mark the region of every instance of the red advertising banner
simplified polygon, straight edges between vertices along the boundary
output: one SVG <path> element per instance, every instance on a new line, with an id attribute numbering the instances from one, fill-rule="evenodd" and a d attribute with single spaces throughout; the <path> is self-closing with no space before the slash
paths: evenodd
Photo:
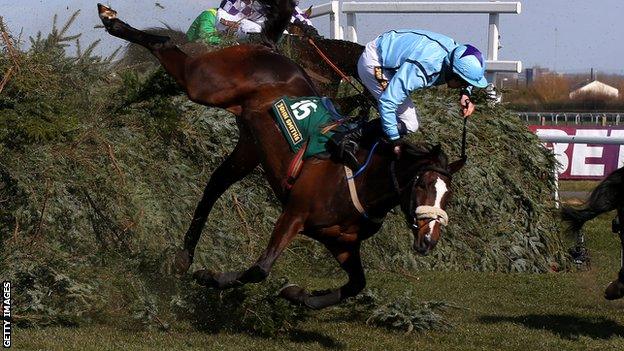
<path id="1" fill-rule="evenodd" d="M 559 175 L 560 179 L 593 180 L 597 180 L 602 179 L 613 171 L 624 166 L 624 145 L 573 144 L 563 143 L 544 143 L 547 147 L 553 150 L 556 158 L 560 164 Z M 532 125 L 528 128 L 538 135 L 598 137 L 624 137 L 624 126 L 603 127 L 595 126 L 582 127 L 560 126 L 550 126 Z"/>

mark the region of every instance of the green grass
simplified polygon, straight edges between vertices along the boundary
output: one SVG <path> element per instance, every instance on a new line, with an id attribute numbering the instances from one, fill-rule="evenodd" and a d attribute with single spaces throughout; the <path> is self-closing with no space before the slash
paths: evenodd
<path id="1" fill-rule="evenodd" d="M 609 302 L 603 299 L 602 290 L 610 280 L 615 278 L 619 265 L 619 246 L 615 236 L 609 231 L 611 215 L 604 215 L 587 226 L 588 243 L 592 258 L 591 270 L 574 272 L 543 274 L 514 274 L 467 272 L 424 272 L 409 276 L 376 271 L 368 272 L 369 287 L 386 293 L 391 296 L 399 296 L 411 289 L 414 298 L 421 300 L 443 300 L 460 307 L 442 312 L 452 326 L 448 329 L 406 335 L 367 325 L 361 320 L 351 320 L 334 308 L 314 313 L 296 329 L 277 338 L 266 338 L 237 333 L 225 333 L 211 334 L 197 331 L 186 325 L 174 325 L 169 332 L 154 331 L 148 332 L 128 331 L 114 325 L 73 328 L 23 329 L 14 334 L 14 349 L 35 350 L 207 350 L 318 350 L 322 349 L 349 350 L 403 350 L 407 349 L 444 350 L 624 350 L 624 301 Z M 338 284 L 337 279 L 312 277 L 303 272 L 296 280 L 308 286 L 325 287 Z"/>
<path id="2" fill-rule="evenodd" d="M 599 181 L 586 181 L 564 180 L 560 180 L 559 183 L 559 191 L 571 191 L 578 192 L 585 191 L 589 192 L 595 188 L 598 185 Z"/>

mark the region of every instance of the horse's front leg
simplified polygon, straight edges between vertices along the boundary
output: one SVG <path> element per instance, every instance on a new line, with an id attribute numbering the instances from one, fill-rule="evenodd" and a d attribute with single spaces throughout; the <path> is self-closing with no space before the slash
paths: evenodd
<path id="1" fill-rule="evenodd" d="M 217 199 L 233 184 L 252 172 L 255 167 L 259 164 L 258 156 L 254 148 L 252 140 L 244 128 L 239 128 L 239 140 L 234 150 L 221 164 L 214 172 L 204 190 L 203 195 L 196 208 L 190 226 L 185 235 L 184 242 L 184 248 L 176 256 L 175 269 L 178 274 L 183 274 L 188 270 L 193 261 L 194 252 L 210 212 Z"/>
<path id="2" fill-rule="evenodd" d="M 624 297 L 624 208 L 618 209 L 617 226 L 614 222 L 613 228 L 615 232 L 619 235 L 621 243 L 621 268 L 618 275 L 618 279 L 610 283 L 606 289 L 604 295 L 606 299 L 611 300 L 618 299 Z"/>
<path id="3" fill-rule="evenodd" d="M 319 291 L 308 293 L 302 288 L 296 285 L 289 285 L 281 290 L 280 295 L 290 301 L 297 304 L 301 304 L 314 309 L 320 309 L 337 304 L 348 297 L 353 297 L 363 290 L 366 284 L 365 276 L 361 261 L 360 252 L 360 242 L 346 243 L 332 241 L 324 243 L 348 275 L 348 282 L 338 289 Z"/>
<path id="4" fill-rule="evenodd" d="M 239 286 L 248 283 L 255 283 L 263 281 L 268 275 L 274 263 L 284 250 L 292 241 L 296 235 L 302 231 L 304 221 L 303 217 L 297 214 L 291 214 L 287 209 L 279 218 L 273 231 L 271 239 L 267 248 L 254 265 L 244 271 L 224 272 L 214 273 L 207 270 L 200 270 L 195 272 L 193 276 L 200 285 L 221 289 L 224 289 Z"/>

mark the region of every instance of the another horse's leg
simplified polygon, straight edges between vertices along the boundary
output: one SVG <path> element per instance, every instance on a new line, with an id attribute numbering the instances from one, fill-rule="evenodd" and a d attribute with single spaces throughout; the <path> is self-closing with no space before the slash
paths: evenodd
<path id="1" fill-rule="evenodd" d="M 618 275 L 618 279 L 611 282 L 608 286 L 605 291 L 605 299 L 611 300 L 618 299 L 624 297 L 624 208 L 620 208 L 618 211 L 618 217 L 619 225 L 615 229 L 620 238 L 621 244 L 621 268 Z"/>
<path id="2" fill-rule="evenodd" d="M 303 229 L 303 220 L 301 216 L 297 214 L 292 214 L 287 209 L 282 214 L 278 220 L 274 229 L 271 239 L 267 248 L 254 265 L 245 271 L 240 271 L 215 273 L 205 270 L 196 271 L 193 275 L 197 282 L 201 285 L 222 289 L 234 287 L 249 283 L 255 283 L 263 281 L 268 275 L 275 261 L 298 233 Z"/>
<path id="3" fill-rule="evenodd" d="M 175 267 L 178 274 L 182 274 L 186 272 L 192 263 L 195 249 L 209 214 L 214 204 L 217 200 L 230 186 L 243 178 L 250 173 L 260 163 L 252 140 L 245 128 L 239 126 L 240 133 L 238 143 L 233 151 L 219 166 L 212 174 L 204 190 L 203 195 L 195 210 L 190 226 L 185 235 L 184 242 L 184 249 L 177 254 L 176 258 Z"/>
<path id="4" fill-rule="evenodd" d="M 345 299 L 356 295 L 365 287 L 366 283 L 365 276 L 361 261 L 360 252 L 360 243 L 325 243 L 326 246 L 347 273 L 349 279 L 347 283 L 341 287 L 337 289 L 309 293 L 299 286 L 291 285 L 284 288 L 280 293 L 281 296 L 294 303 L 301 304 L 314 309 L 321 309 L 336 304 Z"/>

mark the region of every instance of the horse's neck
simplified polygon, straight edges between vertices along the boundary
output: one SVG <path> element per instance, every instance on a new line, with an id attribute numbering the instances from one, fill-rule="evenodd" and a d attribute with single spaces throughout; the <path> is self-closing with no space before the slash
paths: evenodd
<path id="1" fill-rule="evenodd" d="M 366 189 L 366 196 L 364 201 L 371 211 L 383 215 L 399 204 L 400 198 L 399 192 L 405 190 L 405 187 L 409 185 L 420 169 L 428 166 L 427 162 L 409 162 L 402 160 L 393 160 L 389 158 L 379 157 L 379 161 L 375 163 L 361 185 L 362 189 Z"/>
<path id="2" fill-rule="evenodd" d="M 314 41 L 319 43 L 318 45 L 332 61 L 336 65 L 343 70 L 344 70 L 347 75 L 357 77 L 357 63 L 361 54 L 364 50 L 363 46 L 359 44 L 347 41 L 321 38 Z"/>
<path id="3" fill-rule="evenodd" d="M 399 201 L 399 197 L 393 185 L 391 174 L 392 161 L 380 155 L 374 158 L 369 168 L 363 175 L 358 186 L 361 190 L 362 196 L 362 201 L 364 205 L 370 211 L 369 215 L 377 217 L 383 217 L 386 213 L 397 205 Z"/>
<path id="4" fill-rule="evenodd" d="M 311 37 L 291 36 L 292 42 L 297 43 L 302 49 L 306 48 L 311 51 L 312 56 L 302 58 L 303 61 L 318 62 L 323 60 L 317 52 L 315 48 L 310 45 L 308 41 L 311 39 L 321 52 L 335 65 L 346 74 L 352 76 L 357 77 L 357 64 L 359 57 L 365 48 L 359 44 L 341 40 L 329 39 L 321 37 Z"/>

